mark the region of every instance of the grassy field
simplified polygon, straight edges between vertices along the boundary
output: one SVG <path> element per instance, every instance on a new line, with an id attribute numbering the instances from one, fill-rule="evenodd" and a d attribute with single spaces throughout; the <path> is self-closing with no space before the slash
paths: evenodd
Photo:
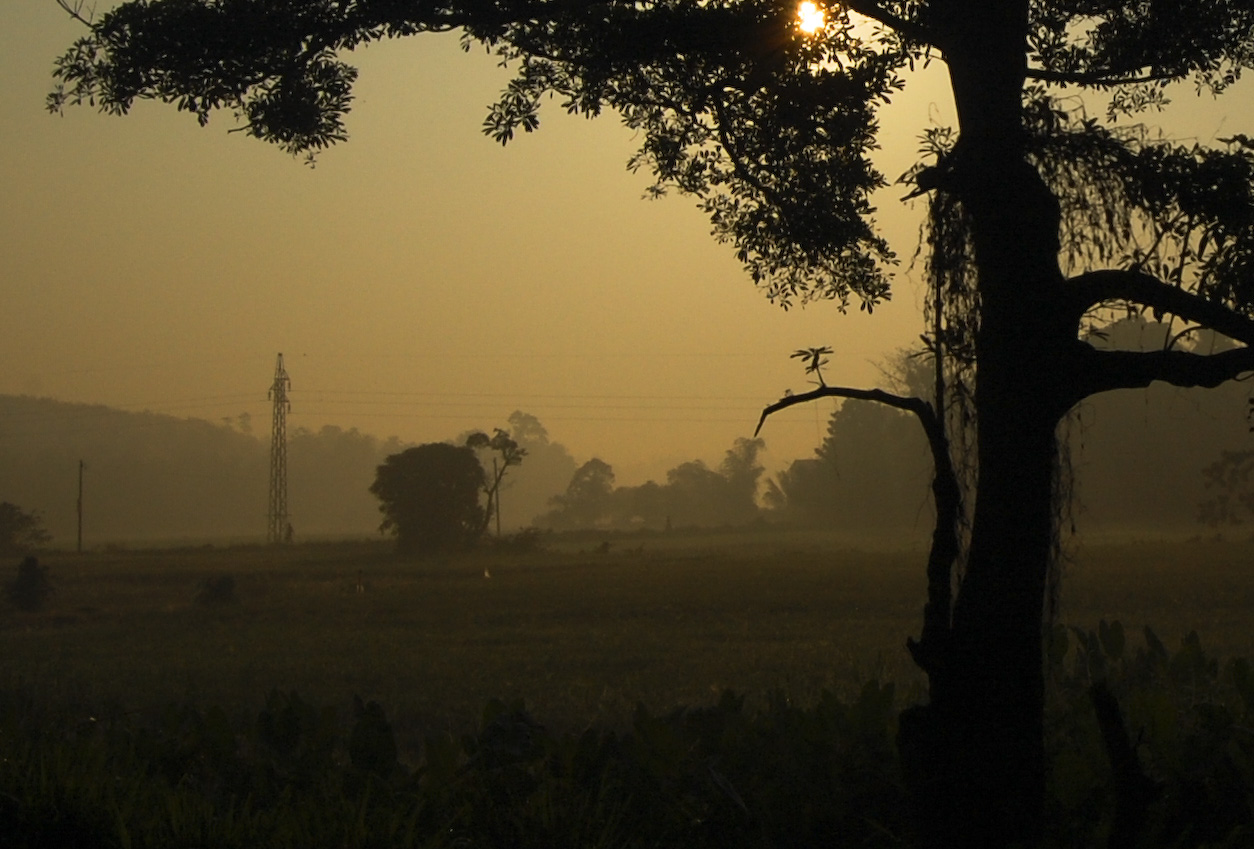
<path id="1" fill-rule="evenodd" d="M 623 723 L 638 700 L 657 713 L 679 704 L 707 704 L 728 688 L 757 697 L 777 687 L 802 701 L 826 688 L 845 693 L 868 678 L 895 679 L 908 699 L 923 683 L 909 662 L 903 640 L 918 630 L 925 591 L 922 552 L 873 552 L 844 549 L 829 537 L 764 532 L 621 539 L 603 553 L 592 540 L 562 542 L 543 552 L 521 556 L 488 552 L 424 563 L 399 563 L 382 543 L 109 552 L 46 555 L 56 594 L 39 614 L 0 608 L 0 686 L 64 704 L 113 702 L 144 712 L 181 699 L 254 714 L 271 689 L 296 690 L 305 700 L 346 710 L 354 694 L 383 703 L 404 739 L 437 730 L 466 731 L 490 698 L 524 698 L 538 719 L 557 729 Z M 1094 629 L 1099 619 L 1119 619 L 1135 633 L 1150 624 L 1171 648 L 1195 628 L 1209 650 L 1223 656 L 1254 654 L 1254 544 L 1192 542 L 1085 548 L 1066 570 L 1060 621 Z M 232 575 L 239 601 L 215 608 L 195 603 L 197 588 L 204 578 Z"/>

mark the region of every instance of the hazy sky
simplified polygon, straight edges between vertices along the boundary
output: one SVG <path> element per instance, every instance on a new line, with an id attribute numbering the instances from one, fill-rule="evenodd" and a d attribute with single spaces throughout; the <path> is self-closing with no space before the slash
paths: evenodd
<path id="1" fill-rule="evenodd" d="M 808 385 L 790 351 L 823 343 L 835 349 L 828 381 L 870 386 L 880 382 L 876 365 L 922 332 L 918 277 L 907 268 L 916 243 L 918 210 L 901 206 L 897 186 L 882 197 L 880 217 L 902 260 L 892 303 L 874 312 L 841 315 L 830 302 L 784 312 L 756 290 L 689 198 L 642 201 L 648 178 L 625 170 L 634 139 L 611 115 L 594 121 L 566 117 L 557 104 L 543 112 L 541 130 L 502 149 L 479 131 L 486 110 L 506 78 L 490 56 L 460 53 L 455 36 L 422 36 L 361 50 L 348 60 L 362 67 L 347 143 L 322 153 L 316 169 L 231 129 L 231 115 L 217 114 L 206 129 L 171 107 L 143 103 L 122 120 L 83 107 L 50 117 L 43 107 L 54 59 L 79 32 L 51 0 L 4 0 L 0 5 L 0 254 L 4 302 L 0 317 L 0 390 L 215 420 L 248 411 L 261 432 L 269 428 L 268 390 L 276 352 L 283 351 L 292 382 L 290 426 L 338 425 L 414 441 L 443 439 L 469 428 L 500 427 L 516 407 L 536 415 L 580 461 L 596 453 L 616 468 L 621 483 L 635 483 L 697 456 L 715 463 L 736 437 L 750 435 L 762 405 Z M 909 164 L 920 129 L 951 114 L 943 86 L 924 78 L 884 115 L 884 171 L 893 178 Z M 765 432 L 772 468 L 812 452 L 829 407 L 793 409 L 772 420 Z M 1202 140 L 1240 130 L 1219 108 L 1196 120 Z"/>

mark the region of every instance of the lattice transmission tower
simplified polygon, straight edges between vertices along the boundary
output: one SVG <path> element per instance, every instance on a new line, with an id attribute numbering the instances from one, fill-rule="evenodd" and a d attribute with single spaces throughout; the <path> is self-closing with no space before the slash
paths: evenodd
<path id="1" fill-rule="evenodd" d="M 267 395 L 273 401 L 273 417 L 270 462 L 270 476 L 267 542 L 272 543 L 291 542 L 292 531 L 287 508 L 286 416 L 291 407 L 287 395 L 291 383 L 283 366 L 283 355 L 278 353 L 274 381 Z"/>

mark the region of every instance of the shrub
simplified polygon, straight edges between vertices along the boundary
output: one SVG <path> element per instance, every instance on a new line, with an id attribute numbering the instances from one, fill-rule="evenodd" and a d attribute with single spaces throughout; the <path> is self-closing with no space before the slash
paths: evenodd
<path id="1" fill-rule="evenodd" d="M 492 547 L 504 553 L 511 554 L 530 554 L 537 553 L 543 550 L 545 546 L 545 536 L 539 528 L 528 527 L 502 537 L 494 538 L 491 542 Z"/>
<path id="2" fill-rule="evenodd" d="M 40 610 L 53 591 L 48 574 L 48 568 L 39 564 L 37 558 L 29 555 L 19 563 L 17 577 L 5 585 L 5 593 L 10 602 L 20 609 L 26 611 L 35 611 Z"/>
<path id="3" fill-rule="evenodd" d="M 199 582 L 195 598 L 196 604 L 207 607 L 217 607 L 235 603 L 237 600 L 235 579 L 229 575 L 221 575 L 204 578 Z"/>

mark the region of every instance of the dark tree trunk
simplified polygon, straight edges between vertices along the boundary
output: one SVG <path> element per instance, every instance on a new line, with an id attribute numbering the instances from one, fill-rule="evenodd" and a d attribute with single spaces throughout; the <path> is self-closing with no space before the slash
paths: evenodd
<path id="1" fill-rule="evenodd" d="M 958 195 L 972 222 L 981 310 L 977 340 L 976 409 L 978 433 L 978 479 L 968 563 L 954 607 L 945 660 L 931 671 L 931 704 L 902 716 L 902 763 L 915 790 L 925 841 L 930 845 L 995 847 L 1036 842 L 1041 830 L 1045 783 L 1042 618 L 1053 545 L 1053 492 L 1056 457 L 1055 427 L 1069 404 L 1068 361 L 1076 330 L 1063 303 L 1063 278 L 1057 262 L 1059 207 L 1024 153 L 1021 104 L 1026 58 L 1026 0 L 949 0 L 942 12 L 948 37 L 946 53 L 961 124 L 947 188 Z"/>

